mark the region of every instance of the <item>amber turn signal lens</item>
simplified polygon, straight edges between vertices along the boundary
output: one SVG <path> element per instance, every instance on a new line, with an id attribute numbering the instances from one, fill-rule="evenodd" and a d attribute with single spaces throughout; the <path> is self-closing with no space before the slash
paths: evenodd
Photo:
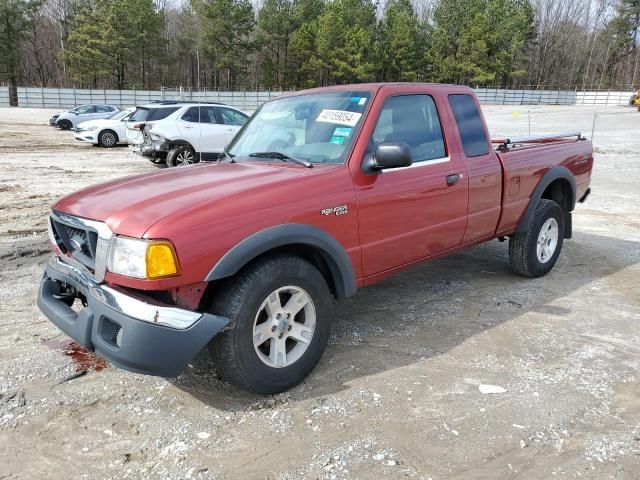
<path id="1" fill-rule="evenodd" d="M 168 242 L 155 242 L 148 245 L 146 255 L 146 262 L 147 278 L 157 278 L 175 275 L 178 273 L 178 265 L 172 245 Z"/>

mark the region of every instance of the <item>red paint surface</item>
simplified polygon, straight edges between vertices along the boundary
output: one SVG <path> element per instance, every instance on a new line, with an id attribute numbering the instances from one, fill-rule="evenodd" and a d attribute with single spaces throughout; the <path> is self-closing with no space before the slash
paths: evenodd
<path id="1" fill-rule="evenodd" d="M 419 261 L 443 255 L 482 241 L 513 232 L 525 211 L 531 193 L 544 174 L 554 165 L 564 165 L 575 175 L 578 186 L 576 197 L 580 198 L 588 187 L 593 163 L 591 143 L 587 141 L 554 141 L 515 149 L 505 153 L 490 152 L 482 157 L 467 158 L 464 154 L 455 122 L 447 97 L 450 93 L 474 95 L 468 87 L 422 84 L 360 84 L 356 89 L 371 91 L 372 98 L 345 165 L 317 165 L 312 169 L 280 162 L 206 163 L 183 169 L 170 169 L 155 173 L 117 180 L 85 189 L 62 198 L 53 207 L 58 210 L 90 219 L 105 221 L 115 233 L 128 236 L 170 240 L 174 243 L 181 268 L 180 275 L 160 280 L 140 280 L 107 273 L 106 282 L 144 290 L 171 290 L 200 283 L 222 256 L 243 239 L 270 226 L 289 223 L 309 224 L 325 230 L 343 246 L 351 259 L 359 286 L 372 283 Z M 380 111 L 387 97 L 403 94 L 427 94 L 433 97 L 441 118 L 449 162 L 373 175 L 362 173 L 361 164 Z M 348 215 L 321 215 L 320 210 L 346 204 Z M 446 175 L 463 174 L 463 180 L 450 187 L 446 185 Z M 355 86 L 336 86 L 311 91 L 348 90 Z M 185 303 L 198 303 L 192 291 L 182 298 Z M 518 176 L 519 190 L 510 193 L 510 184 Z"/>

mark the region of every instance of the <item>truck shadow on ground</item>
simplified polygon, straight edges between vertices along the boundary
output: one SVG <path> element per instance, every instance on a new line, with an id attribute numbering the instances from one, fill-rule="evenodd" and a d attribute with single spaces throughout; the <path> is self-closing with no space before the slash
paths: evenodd
<path id="1" fill-rule="evenodd" d="M 640 243 L 615 238 L 576 232 L 573 239 L 565 242 L 561 256 L 551 273 L 544 277 L 533 279 L 518 276 L 510 270 L 508 258 L 508 243 L 491 242 L 454 255 L 418 266 L 378 284 L 361 290 L 354 298 L 339 303 L 335 306 L 331 337 L 326 351 L 318 366 L 302 384 L 287 393 L 289 402 L 327 395 L 350 388 L 349 383 L 357 379 L 426 360 L 446 352 L 476 335 L 532 311 L 545 315 L 565 316 L 572 311 L 564 306 L 550 305 L 553 301 L 587 285 L 640 262 Z M 193 368 L 172 382 L 175 386 L 212 407 L 231 411 L 246 410 L 261 402 L 274 403 L 267 397 L 249 394 L 222 382 L 213 371 L 215 367 L 205 354 L 194 359 Z"/>

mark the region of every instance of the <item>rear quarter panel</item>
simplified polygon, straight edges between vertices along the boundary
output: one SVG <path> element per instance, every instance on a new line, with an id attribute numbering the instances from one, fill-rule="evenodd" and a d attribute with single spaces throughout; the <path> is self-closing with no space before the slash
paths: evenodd
<path id="1" fill-rule="evenodd" d="M 585 140 L 576 141 L 572 140 L 525 147 L 515 148 L 507 152 L 500 152 L 498 155 L 503 165 L 504 172 L 503 179 L 503 209 L 496 235 L 504 235 L 513 232 L 518 225 L 528 205 L 532 192 L 546 173 L 553 167 L 558 165 L 566 167 L 574 176 L 576 183 L 576 200 L 580 198 L 586 191 L 590 183 L 593 164 L 592 146 L 590 142 Z"/>

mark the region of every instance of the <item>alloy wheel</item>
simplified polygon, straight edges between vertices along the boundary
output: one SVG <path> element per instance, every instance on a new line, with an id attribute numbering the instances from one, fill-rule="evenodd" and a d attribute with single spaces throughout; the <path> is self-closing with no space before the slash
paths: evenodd
<path id="1" fill-rule="evenodd" d="M 316 310 L 310 295 L 300 287 L 292 286 L 285 286 L 274 291 L 263 301 L 254 320 L 253 333 L 253 341 L 255 352 L 263 363 L 273 368 L 283 368 L 291 365 L 301 358 L 308 348 L 314 335 L 316 323 Z"/>
<path id="2" fill-rule="evenodd" d="M 559 229 L 557 220 L 554 218 L 548 218 L 544 223 L 539 233 L 536 248 L 537 258 L 542 263 L 548 262 L 554 254 L 558 241 Z"/>

